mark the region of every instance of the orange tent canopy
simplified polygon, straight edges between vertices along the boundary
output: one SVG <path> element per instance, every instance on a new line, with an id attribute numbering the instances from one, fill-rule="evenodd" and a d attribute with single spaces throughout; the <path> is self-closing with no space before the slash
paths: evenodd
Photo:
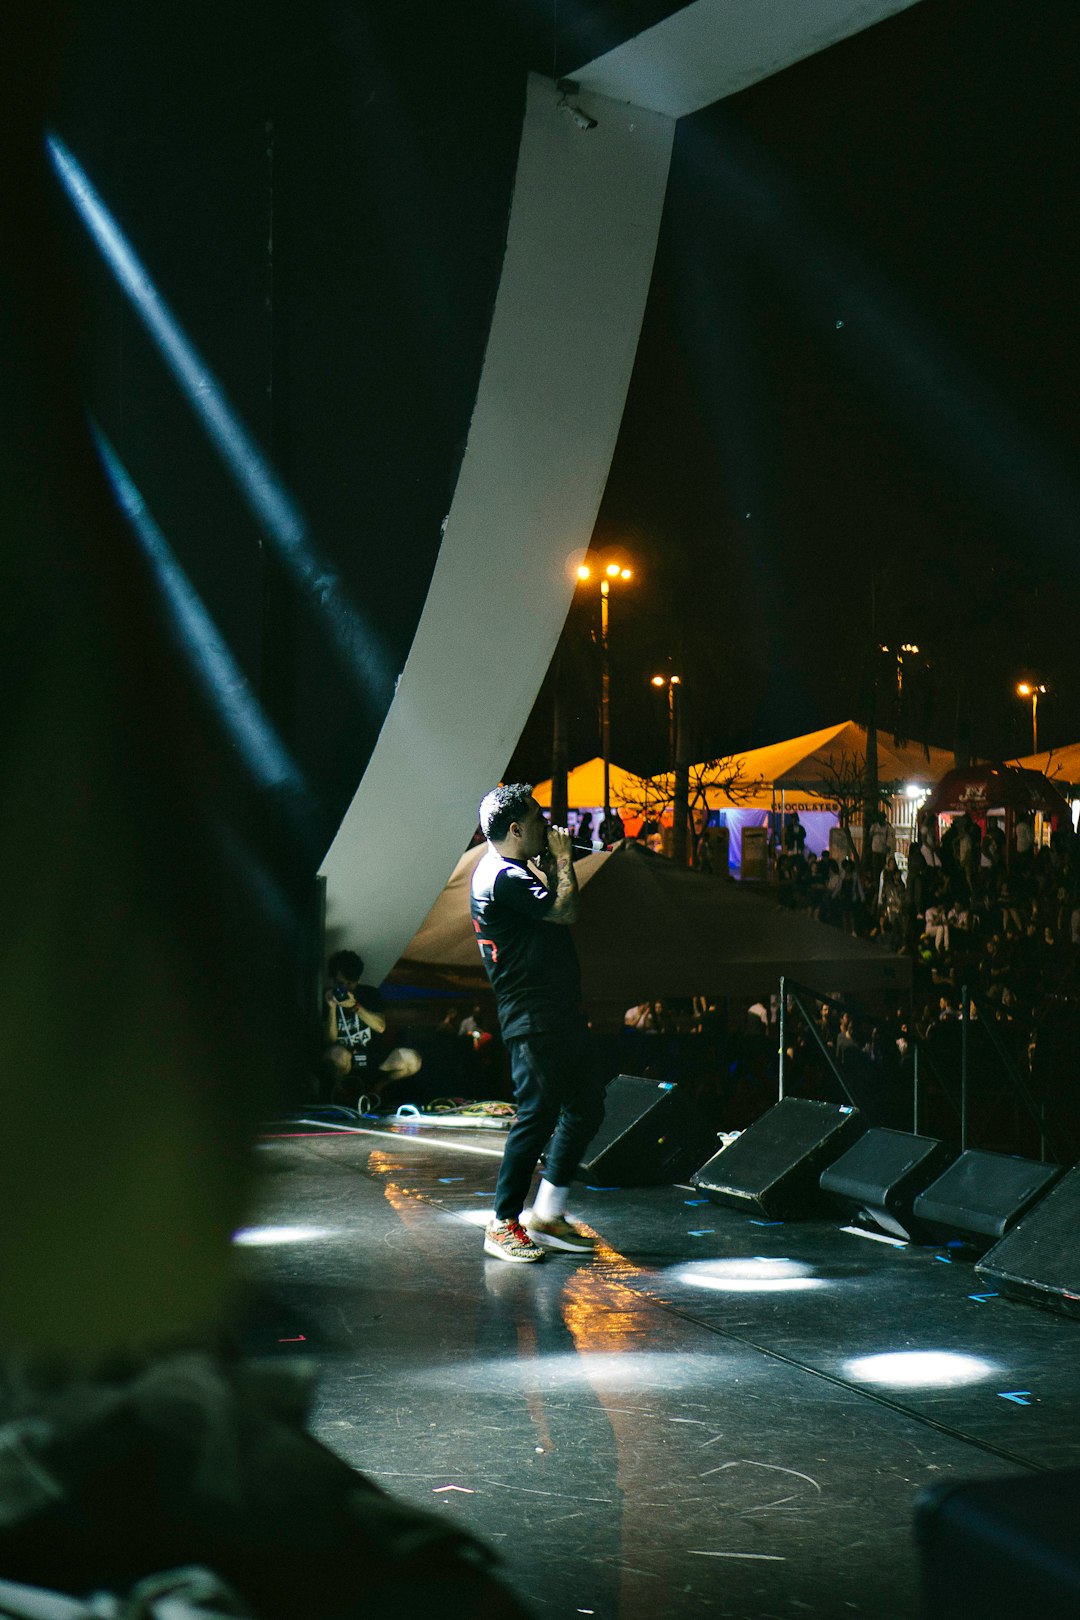
<path id="1" fill-rule="evenodd" d="M 692 766 L 693 780 L 703 779 L 709 808 L 774 808 L 779 808 L 781 791 L 784 796 L 784 808 L 833 808 L 830 786 L 835 787 L 837 774 L 865 762 L 868 740 L 866 728 L 851 720 L 754 750 L 736 751 L 725 757 L 723 770 L 716 772 L 715 785 L 710 786 L 708 768 L 702 764 Z M 929 787 L 954 766 L 952 752 L 915 743 L 898 743 L 891 734 L 877 730 L 878 778 L 882 785 L 913 782 Z M 736 766 L 740 777 L 734 792 L 727 791 L 727 782 Z M 656 778 L 668 798 L 671 792 L 671 776 Z"/>
<path id="2" fill-rule="evenodd" d="M 1080 742 L 1012 760 L 1008 763 L 1039 772 L 1047 778 L 1060 790 L 1080 783 Z"/>
<path id="3" fill-rule="evenodd" d="M 846 721 L 800 736 L 745 752 L 732 751 L 710 785 L 708 767 L 703 763 L 692 766 L 692 783 L 703 779 L 709 809 L 771 809 L 780 807 L 780 793 L 784 794 L 784 809 L 835 809 L 831 791 L 839 771 L 864 764 L 868 741 L 866 728 L 853 721 Z M 891 733 L 877 729 L 878 778 L 881 785 L 914 783 L 928 788 L 954 767 L 952 752 L 911 742 L 898 742 Z M 573 769 L 568 776 L 568 807 L 578 809 L 603 805 L 603 763 L 598 757 Z M 610 764 L 611 805 L 615 810 L 641 816 L 647 779 Z M 670 772 L 652 778 L 649 805 L 659 810 L 672 799 L 673 784 Z M 551 805 L 551 780 L 536 784 L 534 795 L 543 808 Z M 734 792 L 728 792 L 727 785 L 733 766 L 738 768 L 739 780 Z M 1075 765 L 1080 781 L 1080 744 Z"/>
<path id="4" fill-rule="evenodd" d="M 569 771 L 567 780 L 568 806 L 573 809 L 595 808 L 604 804 L 603 778 L 603 760 L 595 758 Z M 639 777 L 612 763 L 609 767 L 610 801 L 612 809 L 633 816 L 641 816 L 646 789 L 647 779 Z M 535 784 L 533 791 L 537 803 L 543 808 L 551 808 L 551 779 Z M 662 802 L 659 789 L 654 787 L 650 791 L 650 801 L 659 809 Z"/>

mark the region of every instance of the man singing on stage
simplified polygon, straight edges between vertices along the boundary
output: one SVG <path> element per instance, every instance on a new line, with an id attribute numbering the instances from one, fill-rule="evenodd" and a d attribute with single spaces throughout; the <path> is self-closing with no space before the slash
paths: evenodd
<path id="1" fill-rule="evenodd" d="M 543 1259 L 548 1248 L 589 1255 L 595 1242 L 566 1219 L 567 1194 L 581 1156 L 603 1119 L 603 1090 L 591 1062 L 576 949 L 567 925 L 575 921 L 578 892 L 567 829 L 547 826 L 529 785 L 515 784 L 494 788 L 481 802 L 478 819 L 489 846 L 475 867 L 471 887 L 471 913 L 483 961 L 495 995 L 502 1036 L 510 1053 L 517 1117 L 508 1134 L 495 1194 L 494 1217 L 486 1230 L 484 1253 L 507 1261 L 530 1262 Z M 550 1137 L 545 1169 L 531 1210 L 521 1216 L 537 1161 Z"/>

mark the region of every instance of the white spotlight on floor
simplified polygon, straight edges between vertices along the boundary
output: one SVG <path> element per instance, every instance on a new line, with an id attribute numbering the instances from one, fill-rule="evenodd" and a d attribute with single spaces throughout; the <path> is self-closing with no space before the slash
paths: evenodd
<path id="1" fill-rule="evenodd" d="M 845 1364 L 844 1371 L 847 1376 L 857 1381 L 898 1389 L 957 1387 L 977 1382 L 996 1371 L 994 1364 L 969 1355 L 939 1350 L 922 1350 L 882 1353 L 853 1359 Z"/>
<path id="2" fill-rule="evenodd" d="M 780 1257 L 746 1257 L 730 1259 L 694 1262 L 678 1267 L 674 1274 L 678 1281 L 696 1287 L 725 1292 L 783 1292 L 812 1290 L 825 1286 L 824 1280 L 813 1276 L 812 1267 L 802 1262 Z"/>
<path id="3" fill-rule="evenodd" d="M 311 1226 L 294 1225 L 274 1227 L 270 1226 L 246 1228 L 239 1230 L 233 1234 L 232 1243 L 238 1246 L 263 1246 L 278 1245 L 319 1240 L 333 1235 L 330 1229 Z"/>

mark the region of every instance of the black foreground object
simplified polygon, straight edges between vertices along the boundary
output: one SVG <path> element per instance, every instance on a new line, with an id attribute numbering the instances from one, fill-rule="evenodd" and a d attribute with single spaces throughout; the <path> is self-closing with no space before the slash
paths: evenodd
<path id="1" fill-rule="evenodd" d="M 819 1185 L 835 1208 L 853 1218 L 866 1215 L 887 1234 L 907 1240 L 916 1224 L 911 1216 L 914 1198 L 942 1173 L 954 1153 L 939 1140 L 883 1128 L 871 1128 L 822 1172 Z"/>
<path id="2" fill-rule="evenodd" d="M 936 1238 L 962 1237 L 974 1246 L 986 1249 L 991 1241 L 1001 1238 L 1061 1175 L 1060 1166 L 987 1151 L 968 1149 L 913 1202 L 914 1219 Z"/>
<path id="3" fill-rule="evenodd" d="M 755 1210 L 771 1218 L 816 1215 L 828 1207 L 819 1186 L 822 1170 L 840 1155 L 865 1128 L 857 1109 L 805 1099 L 785 1098 L 749 1127 L 735 1142 L 709 1160 L 690 1180 L 713 1202 L 737 1208 Z"/>
<path id="4" fill-rule="evenodd" d="M 915 1535 L 920 1555 L 921 1620 L 955 1620 L 962 1615 L 978 1616 L 982 1620 L 1016 1620 L 1020 1616 L 1059 1617 L 1080 1615 L 1080 1468 L 960 1485 L 934 1486 L 916 1500 Z"/>
<path id="5" fill-rule="evenodd" d="M 706 1124 L 690 1095 L 677 1086 L 635 1076 L 619 1075 L 610 1082 L 606 1092 L 604 1121 L 586 1151 L 579 1170 L 579 1179 L 604 1185 L 632 1187 L 669 1184 L 683 1180 L 709 1157 L 715 1145 L 716 1132 Z"/>
<path id="6" fill-rule="evenodd" d="M 976 1265 L 977 1274 L 1004 1295 L 1080 1318 L 1080 1166 L 1069 1171 Z"/>
<path id="7" fill-rule="evenodd" d="M 494 1555 L 479 1541 L 443 1519 L 395 1500 L 314 1440 L 303 1428 L 309 1387 L 279 1366 L 229 1365 L 193 1352 L 157 1362 L 124 1379 L 76 1382 L 21 1397 L 21 1410 L 0 1429 L 0 1571 L 6 1579 L 70 1592 L 126 1591 L 145 1575 L 198 1563 L 231 1586 L 259 1620 L 351 1620 L 379 1612 L 412 1620 L 526 1619 L 526 1612 L 494 1576 Z"/>

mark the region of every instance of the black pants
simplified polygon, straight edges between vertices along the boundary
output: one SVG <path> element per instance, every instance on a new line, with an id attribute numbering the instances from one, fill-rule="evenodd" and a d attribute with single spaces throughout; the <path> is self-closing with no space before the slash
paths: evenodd
<path id="1" fill-rule="evenodd" d="M 566 1029 L 508 1039 L 517 1118 L 509 1131 L 496 1189 L 494 1211 L 499 1221 L 520 1216 L 539 1156 L 551 1138 L 544 1177 L 552 1186 L 568 1186 L 576 1173 L 580 1159 L 603 1119 L 604 1088 L 592 1058 L 587 1029 L 574 1026 Z"/>

